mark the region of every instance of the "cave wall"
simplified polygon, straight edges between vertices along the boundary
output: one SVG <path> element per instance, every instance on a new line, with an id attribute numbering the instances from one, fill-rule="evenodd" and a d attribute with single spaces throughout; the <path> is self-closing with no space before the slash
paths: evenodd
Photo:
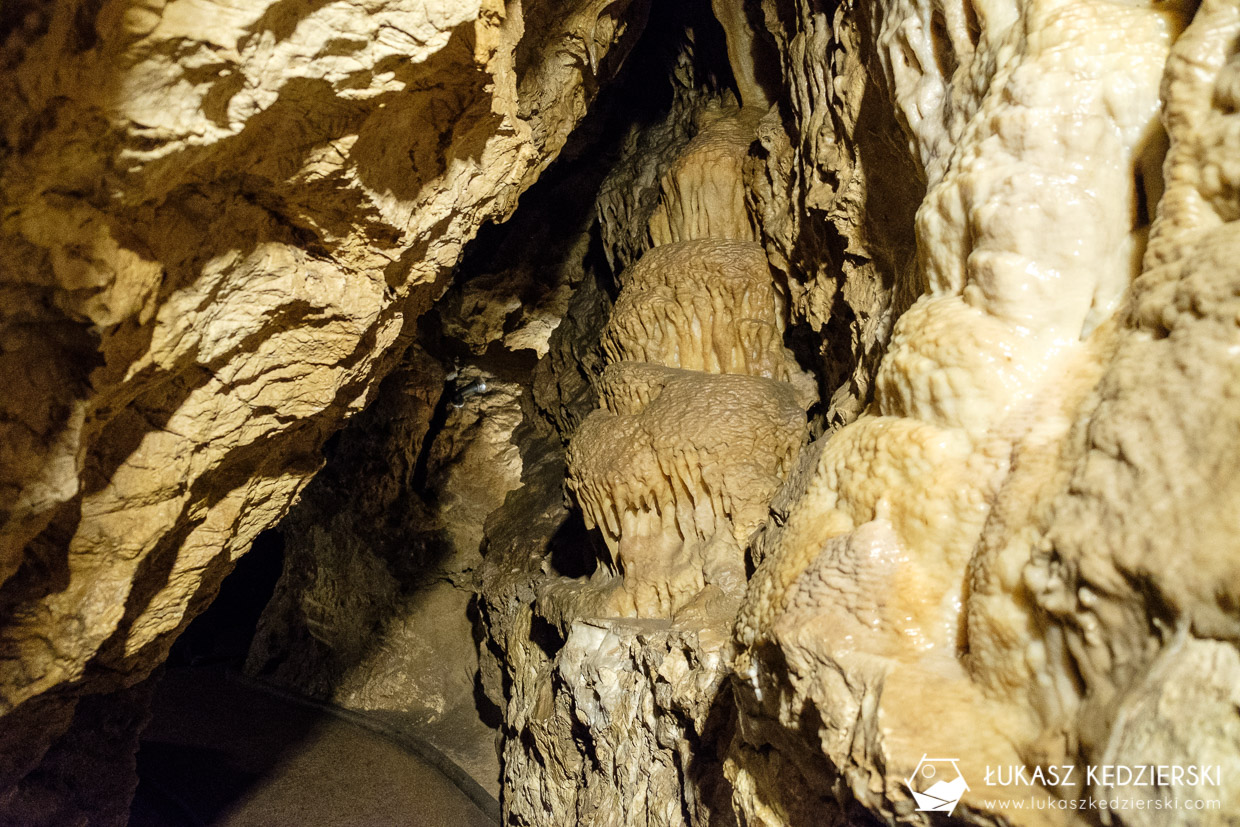
<path id="1" fill-rule="evenodd" d="M 507 823 L 706 823 L 730 817 L 729 791 L 713 748 L 729 721 L 711 710 L 718 690 L 725 685 L 729 629 L 743 582 L 743 562 L 725 517 L 699 525 L 707 536 L 686 544 L 683 555 L 617 553 L 615 525 L 590 532 L 563 480 L 600 480 L 599 503 L 608 498 L 606 478 L 631 481 L 635 498 L 646 485 L 658 490 L 664 471 L 631 467 L 626 442 L 647 440 L 639 424 L 642 392 L 630 399 L 623 388 L 660 376 L 675 377 L 699 404 L 709 398 L 712 378 L 730 389 L 786 385 L 772 377 L 719 375 L 719 363 L 734 353 L 733 308 L 720 307 L 717 349 L 707 334 L 697 337 L 689 317 L 711 305 L 709 282 L 718 279 L 756 311 L 772 312 L 777 306 L 746 202 L 742 166 L 758 118 L 739 108 L 723 30 L 700 3 L 671 59 L 671 99 L 659 116 L 634 123 L 599 189 L 593 214 L 609 278 L 584 281 L 550 340 L 550 351 L 539 365 L 531 395 L 535 413 L 517 434 L 526 460 L 521 485 L 487 521 L 479 609 L 483 636 L 480 677 L 487 696 L 501 712 L 503 805 Z M 687 407 L 661 420 L 672 444 L 677 430 L 703 435 L 703 450 L 719 449 L 692 415 L 710 416 L 714 401 L 698 407 L 682 395 Z M 685 322 L 664 338 L 655 323 L 647 340 L 636 308 L 653 299 Z M 589 461 L 591 450 L 579 444 L 587 431 L 612 444 L 619 454 L 573 476 L 573 456 Z M 777 335 L 772 351 L 753 350 L 754 365 L 784 368 L 785 352 Z M 681 571 L 681 585 L 644 589 L 670 568 Z M 624 280 L 645 267 L 651 292 Z M 795 449 L 804 418 L 795 402 L 788 403 L 801 423 L 792 430 Z M 745 374 L 748 350 L 729 372 Z M 742 487 L 735 500 L 762 498 Z M 675 353 L 674 340 L 697 350 Z M 688 583 L 710 582 L 702 595 Z M 628 416 L 611 406 L 625 398 Z M 678 311 L 671 309 L 681 295 L 688 302 Z M 758 443 L 759 454 L 775 449 Z"/>
<path id="2" fill-rule="evenodd" d="M 4 148 L 3 370 L 15 392 L 3 402 L 0 711 L 0 806 L 19 823 L 121 822 L 128 784 L 82 785 L 83 774 L 127 762 L 153 668 L 258 533 L 284 516 L 285 572 L 249 655 L 250 673 L 338 704 L 427 724 L 480 726 L 454 758 L 500 780 L 504 819 L 511 824 L 928 824 L 905 783 L 926 754 L 956 755 L 970 780 L 992 765 L 1190 763 L 1240 767 L 1237 631 L 1237 312 L 1236 57 L 1240 16 L 1234 3 L 1031 0 L 771 0 L 680 4 L 533 2 L 475 6 L 258 2 L 249 10 L 179 0 L 150 7 L 117 2 L 6 6 Z M 1218 810 L 1075 813 L 1050 806 L 1075 793 L 1110 798 L 1116 790 L 973 784 L 954 812 L 961 823 L 1232 823 L 1240 809 L 1230 785 L 1118 790 L 1146 802 L 1216 801 Z M 728 424 L 764 380 L 789 388 L 806 430 L 745 420 L 748 457 L 731 457 Z M 667 253 L 704 239 L 766 254 L 744 279 L 703 253 Z M 723 310 L 746 306 L 746 336 L 702 313 L 725 285 L 745 284 Z M 489 723 L 499 729 L 498 769 L 477 754 Z M 790 449 L 756 472 L 777 441 Z"/>
<path id="3" fill-rule="evenodd" d="M 907 784 L 926 755 L 953 755 L 972 784 L 954 812 L 965 823 L 1233 823 L 1238 805 L 1227 782 L 1161 785 L 978 784 L 990 767 L 1085 767 L 1158 763 L 1236 767 L 1233 487 L 1234 269 L 1225 265 L 1234 195 L 1223 158 L 1234 151 L 1230 71 L 1236 40 L 1234 3 L 765 3 L 748 6 L 752 59 L 776 62 L 783 80 L 745 161 L 746 196 L 756 231 L 786 291 L 790 345 L 819 378 L 813 440 L 771 506 L 771 520 L 745 543 L 754 572 L 739 612 L 676 617 L 604 601 L 607 553 L 588 577 L 519 561 L 556 554 L 554 468 L 515 498 L 495 516 L 483 583 L 495 702 L 505 707 L 505 812 L 513 823 L 551 823 L 565 811 L 584 824 L 710 824 L 929 823 Z M 632 240 L 652 213 L 600 209 L 601 237 Z M 608 468 L 638 461 L 574 421 L 566 423 Z M 638 313 L 651 330 L 676 326 L 672 310 L 656 305 Z M 641 243 L 616 256 L 619 283 L 643 260 Z M 614 378 L 594 364 L 593 383 L 608 411 Z M 669 194 L 649 178 L 629 186 L 656 201 Z M 519 508 L 537 509 L 545 521 L 509 528 Z M 1101 814 L 1063 806 L 1078 796 L 1100 802 Z M 613 326 L 599 319 L 591 338 L 615 343 Z M 625 519 L 601 532 L 623 550 Z M 576 497 L 586 514 L 600 510 L 592 489 Z M 665 527 L 659 542 L 677 545 L 684 528 Z M 692 152 L 693 141 L 676 151 L 668 175 Z M 658 584 L 674 593 L 681 575 L 669 572 Z M 716 187 L 705 171 L 689 186 Z"/>
<path id="4" fill-rule="evenodd" d="M 359 712 L 428 741 L 498 797 L 499 772 L 492 709 L 479 709 L 475 598 L 482 559 L 484 523 L 520 483 L 524 466 L 522 444 L 513 433 L 532 412 L 533 373 L 572 297 L 586 296 L 581 281 L 594 278 L 591 248 L 592 200 L 604 170 L 581 155 L 581 141 L 596 139 L 601 125 L 587 122 L 540 181 L 522 196 L 523 208 L 506 224 L 484 228 L 455 270 L 453 283 L 419 321 L 419 341 L 407 350 L 370 405 L 327 444 L 325 465 L 279 525 L 284 547 L 283 573 L 252 642 L 245 669 L 254 678 Z"/>
<path id="5" fill-rule="evenodd" d="M 643 28 L 644 3 L 220 3 L 114 1 L 6 4 L 2 14 L 4 257 L 0 368 L 7 383 L 0 439 L 0 604 L 3 608 L 0 710 L 6 748 L 0 789 L 15 814 L 41 783 L 34 772 L 47 748 L 69 731 L 78 699 L 134 685 L 162 661 L 179 630 L 211 599 L 222 578 L 259 532 L 276 522 L 321 463 L 322 441 L 367 402 L 413 338 L 416 319 L 441 293 L 464 245 L 485 221 L 503 218 L 552 159 Z M 14 819 L 37 824 L 37 808 Z"/>
<path id="6" fill-rule="evenodd" d="M 752 5 L 751 20 L 764 34 L 768 59 L 778 67 L 780 97 L 761 122 L 748 167 L 748 188 L 771 265 L 783 273 L 789 294 L 789 319 L 798 351 L 819 376 L 823 420 L 819 428 L 835 428 L 852 421 L 873 398 L 872 382 L 895 321 L 920 291 L 913 217 L 925 194 L 925 175 L 903 141 L 897 113 L 878 58 L 874 16 L 854 4 L 778 2 Z"/>
<path id="7" fill-rule="evenodd" d="M 811 823 L 819 812 L 863 807 L 886 822 L 926 823 L 906 785 L 926 754 L 955 756 L 971 786 L 954 814 L 972 823 L 1232 823 L 1237 807 L 1230 784 L 1184 783 L 1152 789 L 1076 779 L 1081 784 L 978 785 L 992 766 L 1217 764 L 1225 779 L 1237 762 L 1233 614 L 1220 611 L 1232 589 L 1234 473 L 1220 470 L 1237 445 L 1231 405 L 1236 331 L 1229 309 L 1236 271 L 1212 256 L 1233 236 L 1220 156 L 1234 151 L 1228 94 L 1236 36 L 1234 4 L 986 3 L 864 3 L 836 8 L 764 3 L 790 87 L 839 95 L 832 130 L 799 116 L 783 157 L 809 182 L 826 152 L 847 173 L 850 155 L 862 174 L 884 168 L 874 153 L 903 148 L 925 193 L 915 205 L 916 268 L 890 269 L 882 255 L 862 254 L 894 280 L 888 301 L 899 316 L 877 362 L 855 361 L 871 378 L 872 399 L 851 419 L 849 394 L 835 393 L 830 421 L 846 426 L 809 446 L 802 472 L 775 498 L 775 518 L 756 542 L 759 565 L 736 628 L 738 725 L 725 767 L 738 809 L 755 823 Z M 844 202 L 828 218 L 838 233 L 865 245 L 864 226 L 887 228 L 911 215 L 898 192 L 874 180 L 859 223 Z M 879 103 L 900 130 L 876 137 L 861 126 Z M 839 289 L 863 296 L 865 277 L 845 265 Z M 1078 798 L 1104 802 L 1101 815 L 1056 807 Z M 1212 803 L 1209 814 L 1184 809 L 1195 800 Z M 1191 381 L 1198 396 L 1170 390 Z"/>

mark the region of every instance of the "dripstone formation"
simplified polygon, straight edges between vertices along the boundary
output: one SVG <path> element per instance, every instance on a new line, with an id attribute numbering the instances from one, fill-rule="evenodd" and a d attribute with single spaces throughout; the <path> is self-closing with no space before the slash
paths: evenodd
<path id="1" fill-rule="evenodd" d="M 1240 125 L 1240 6 L 1231 0 L 783 0 L 424 2 L 14 0 L 0 9 L 0 378 L 0 824 L 121 826 L 135 785 L 134 752 L 162 661 L 260 532 L 279 539 L 285 565 L 245 659 L 250 676 L 417 731 L 498 796 L 509 825 L 1231 825 L 1240 816 Z M 947 759 L 966 782 L 950 815 L 919 810 L 926 757 Z M 1212 766 L 1154 786 L 1085 774 L 1085 767 Z M 1033 770 L 1076 766 L 1073 778 Z"/>
<path id="2" fill-rule="evenodd" d="M 794 463 L 805 435 L 804 409 L 793 386 L 783 379 L 797 370 L 782 345 L 775 294 L 761 249 L 751 242 L 698 239 L 656 246 L 625 271 L 603 342 L 608 363 L 598 381 L 604 409 L 589 416 L 575 432 L 568 450 L 569 486 L 584 511 L 587 527 L 600 529 L 612 558 L 610 567 L 624 583 L 609 602 L 610 613 L 626 616 L 669 616 L 696 599 L 707 585 L 738 598 L 744 585 L 743 550 L 751 533 L 765 521 L 771 497 Z"/>

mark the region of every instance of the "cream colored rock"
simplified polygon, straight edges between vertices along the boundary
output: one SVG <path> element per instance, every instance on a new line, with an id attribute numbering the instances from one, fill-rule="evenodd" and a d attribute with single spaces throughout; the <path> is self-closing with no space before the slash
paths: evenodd
<path id="1" fill-rule="evenodd" d="M 1096 760 L 1136 761 L 1156 753 L 1178 761 L 1190 753 L 1221 766 L 1227 778 L 1240 767 L 1240 721 L 1230 700 L 1238 637 L 1235 512 L 1238 492 L 1231 460 L 1240 444 L 1240 426 L 1234 407 L 1240 339 L 1235 258 L 1240 240 L 1240 201 L 1228 182 L 1238 144 L 1234 99 L 1235 43 L 1240 31 L 1240 11 L 1233 3 L 1203 3 L 1172 51 L 1164 83 L 1169 138 L 1166 190 L 1153 226 L 1143 272 L 1133 285 L 1134 300 L 1095 392 L 1080 412 L 1064 455 L 1071 475 L 1036 523 L 1045 552 L 1032 557 L 1024 579 L 1064 642 L 1084 686 L 1078 705 L 1066 708 L 1063 715 L 1080 734 L 1082 750 Z M 1240 805 L 1227 783 L 1143 793 L 1179 802 L 1199 798 L 1219 803 L 1200 823 L 1227 823 Z M 1176 814 L 1171 823 L 1191 823 L 1194 816 Z"/>
<path id="2" fill-rule="evenodd" d="M 756 122 L 764 110 L 724 108 L 720 111 L 708 113 L 706 123 L 673 162 L 660 184 L 660 199 L 649 221 L 649 236 L 652 246 L 697 239 L 749 241 L 756 240 L 755 228 L 745 198 L 743 166 L 754 138 Z"/>
<path id="3" fill-rule="evenodd" d="M 753 118 L 742 113 L 711 122 L 684 149 L 663 181 L 650 232 L 656 245 L 620 274 L 621 291 L 610 316 L 601 347 L 609 363 L 597 383 L 605 410 L 592 413 L 573 434 L 567 453 L 569 485 L 585 515 L 587 527 L 600 529 L 623 587 L 609 597 L 611 609 L 629 616 L 672 616 L 712 584 L 732 593 L 743 579 L 743 554 L 752 532 L 765 521 L 774 492 L 791 467 L 805 435 L 804 410 L 814 398 L 813 383 L 783 344 L 784 308 L 760 245 L 737 239 L 747 221 L 740 168 L 748 150 Z"/>
<path id="4" fill-rule="evenodd" d="M 733 589 L 743 568 L 742 551 L 754 529 L 765 522 L 771 497 L 793 462 L 805 435 L 804 413 L 790 384 L 737 374 L 720 376 L 624 362 L 609 366 L 603 376 L 603 397 L 610 412 L 599 411 L 589 416 L 572 437 L 568 452 L 569 486 L 583 510 L 588 527 L 599 528 L 612 554 L 614 570 L 623 575 L 625 595 L 616 598 L 626 614 L 669 616 L 688 603 L 710 582 Z"/>
<path id="5" fill-rule="evenodd" d="M 877 374 L 873 413 L 829 436 L 813 472 L 800 475 L 784 521 L 768 528 L 759 569 L 737 627 L 745 646 L 736 667 L 752 686 L 745 713 L 763 726 L 804 727 L 803 705 L 812 702 L 825 754 L 862 805 L 885 818 L 912 815 L 903 781 L 926 753 L 962 756 L 966 777 L 977 778 L 984 766 L 1063 757 L 1062 715 L 1077 703 L 1063 664 L 1070 634 L 1038 632 L 1045 623 L 1022 593 L 1046 540 L 1031 540 L 1037 517 L 1047 515 L 1047 486 L 1064 483 L 1056 454 L 1114 339 L 1112 316 L 1136 273 L 1148 230 L 1139 203 L 1159 190 L 1158 86 L 1171 43 L 1184 23 L 1180 8 L 1113 3 L 942 4 L 887 3 L 871 22 L 890 89 L 929 188 L 916 220 L 923 295 L 901 319 Z M 1021 814 L 1016 798 L 1051 796 L 1050 789 L 997 790 L 973 787 L 961 804 L 974 818 L 1055 824 L 1075 817 L 1052 809 Z M 760 759 L 748 767 L 738 747 L 732 776 L 753 795 L 741 808 L 756 815 L 782 796 Z M 917 697 L 932 698 L 933 722 L 909 713 Z M 1039 581 L 1057 588 L 1062 571 Z M 860 760 L 853 746 L 859 738 L 867 745 Z"/>
<path id="6" fill-rule="evenodd" d="M 945 428 L 961 430 L 979 441 L 1009 421 L 1018 421 L 1050 378 L 1060 374 L 1072 360 L 1072 347 L 1047 334 L 1007 323 L 955 295 L 936 295 L 920 299 L 901 318 L 894 328 L 889 350 L 875 377 L 875 408 L 885 414 L 911 418 Z"/>
<path id="7" fill-rule="evenodd" d="M 805 435 L 805 408 L 814 397 L 814 386 L 784 346 L 784 307 L 761 248 L 753 243 L 741 175 L 753 139 L 739 128 L 743 120 L 731 116 L 706 126 L 675 160 L 662 180 L 649 230 L 654 246 L 620 273 L 621 290 L 601 340 L 606 363 L 594 382 L 601 406 L 575 428 L 567 447 L 568 485 L 589 527 L 597 528 L 607 547 L 593 573 L 561 577 L 557 557 L 580 555 L 588 543 L 580 539 L 536 561 L 556 541 L 495 519 L 487 523 L 491 550 L 483 578 L 490 650 L 509 668 L 502 692 L 510 735 L 504 742 L 508 819 L 540 823 L 681 825 L 730 819 L 729 791 L 715 748 L 727 730 L 726 674 L 731 655 L 729 632 L 744 588 L 745 556 L 751 533 L 768 518 L 770 498 L 794 466 Z M 628 198 L 600 197 L 604 239 L 616 242 L 616 259 L 632 251 L 633 228 L 606 227 L 618 206 L 631 216 L 645 194 L 639 189 Z M 503 508 L 506 517 L 521 503 L 520 491 Z"/>
<path id="8" fill-rule="evenodd" d="M 796 382 L 806 396 L 812 395 L 812 380 L 803 375 L 783 343 L 783 303 L 774 288 L 762 248 L 752 243 L 709 239 L 667 244 L 654 248 L 621 275 L 623 289 L 612 312 L 603 347 L 610 362 L 634 361 L 713 373 L 745 374 Z"/>

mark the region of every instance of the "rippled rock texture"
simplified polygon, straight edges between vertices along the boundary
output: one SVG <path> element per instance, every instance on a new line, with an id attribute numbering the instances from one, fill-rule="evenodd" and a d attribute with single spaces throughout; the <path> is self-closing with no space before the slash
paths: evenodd
<path id="1" fill-rule="evenodd" d="M 1234 4 L 878 2 L 842 11 L 769 3 L 767 21 L 782 21 L 781 59 L 794 88 L 824 71 L 845 130 L 838 140 L 801 118 L 798 148 L 852 155 L 863 173 L 871 137 L 859 131 L 874 88 L 883 92 L 926 193 L 915 211 L 916 269 L 892 271 L 896 322 L 859 417 L 850 420 L 848 393 L 832 397 L 843 428 L 811 445 L 801 470 L 776 500 L 777 516 L 757 541 L 759 565 L 737 624 L 739 726 L 727 766 L 740 810 L 757 823 L 810 823 L 814 812 L 858 802 L 881 820 L 926 824 L 905 783 L 925 755 L 954 756 L 970 784 L 955 817 L 984 823 L 1087 823 L 1099 816 L 1053 805 L 1084 798 L 1148 805 L 1105 815 L 1121 823 L 1231 823 L 1240 805 L 1229 783 L 1113 789 L 1080 776 L 1076 786 L 984 784 L 986 766 L 1221 764 L 1224 776 L 1240 767 L 1240 720 L 1236 717 L 1235 476 L 1223 466 L 1240 446 L 1240 419 L 1235 415 L 1236 271 L 1220 257 L 1236 237 L 1236 194 L 1226 162 L 1237 149 L 1232 99 L 1238 14 Z M 832 223 L 846 237 L 857 224 L 846 200 Z M 865 222 L 883 221 L 887 206 L 867 196 Z M 805 180 L 815 168 L 785 151 L 784 158 Z M 1182 807 L 1195 799 L 1216 804 L 1210 815 Z M 831 44 L 825 64 L 816 43 Z"/>
<path id="2" fill-rule="evenodd" d="M 1113 789 L 1085 777 L 1085 765 L 1214 764 L 1224 777 L 1240 768 L 1236 698 L 1235 497 L 1237 316 L 1234 266 L 1227 265 L 1236 217 L 1234 67 L 1239 18 L 1234 3 L 986 2 L 787 3 L 776 0 L 724 21 L 732 46 L 735 26 L 767 30 L 731 53 L 741 95 L 773 62 L 784 81 L 741 160 L 749 220 L 736 221 L 717 172 L 684 174 L 696 147 L 710 146 L 708 124 L 669 165 L 654 218 L 685 220 L 684 236 L 652 224 L 652 253 L 625 247 L 613 317 L 595 332 L 607 359 L 711 361 L 695 338 L 709 329 L 686 289 L 647 296 L 631 292 L 647 259 L 717 225 L 761 242 L 775 271 L 788 342 L 818 375 L 822 401 L 810 424 L 817 433 L 771 500 L 769 522 L 736 542 L 753 571 L 739 609 L 710 599 L 687 528 L 715 512 L 693 502 L 695 457 L 710 455 L 723 470 L 728 453 L 700 449 L 728 420 L 718 401 L 713 425 L 686 426 L 676 463 L 643 449 L 665 377 L 647 367 L 596 368 L 592 375 L 604 411 L 570 427 L 569 485 L 609 548 L 589 580 L 519 570 L 516 532 L 496 526 L 484 587 L 493 643 L 507 669 L 508 813 L 519 823 L 553 823 L 555 811 L 592 824 L 708 824 L 931 823 L 906 784 L 925 755 L 954 757 L 969 783 L 954 817 L 968 823 L 1231 823 L 1240 806 L 1227 782 Z M 986 767 L 1080 767 L 1077 787 L 1038 782 L 986 785 Z M 600 607 L 595 585 L 617 576 L 649 599 Z M 632 238 L 632 213 L 600 210 L 603 238 Z M 1103 815 L 1056 805 L 1080 798 L 1122 803 Z M 685 480 L 685 497 L 656 490 L 666 467 Z M 677 615 L 697 599 L 710 610 Z"/>

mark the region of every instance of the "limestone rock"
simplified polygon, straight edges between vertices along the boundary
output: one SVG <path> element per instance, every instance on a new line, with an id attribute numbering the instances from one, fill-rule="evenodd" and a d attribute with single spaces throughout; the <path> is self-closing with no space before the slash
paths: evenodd
<path id="1" fill-rule="evenodd" d="M 604 349 L 610 361 L 646 362 L 690 370 L 754 375 L 787 381 L 800 372 L 782 344 L 783 312 L 760 246 L 731 240 L 704 239 L 662 245 L 651 250 L 621 275 L 623 289 L 610 317 Z"/>
<path id="2" fill-rule="evenodd" d="M 609 568 L 624 585 L 609 596 L 602 611 L 623 616 L 672 617 L 709 588 L 739 596 L 748 536 L 765 520 L 775 489 L 793 465 L 805 432 L 803 410 L 813 398 L 812 384 L 783 345 L 784 311 L 760 246 L 744 240 L 749 234 L 740 187 L 741 160 L 750 143 L 742 138 L 753 123 L 741 113 L 733 113 L 688 143 L 664 180 L 651 228 L 656 245 L 620 274 L 621 288 L 602 343 L 609 364 L 597 380 L 605 409 L 589 415 L 572 435 L 567 454 L 570 487 L 584 513 L 587 529 L 599 528 L 610 552 Z M 715 169 L 718 142 L 732 162 Z"/>
<path id="3" fill-rule="evenodd" d="M 661 197 L 650 219 L 650 237 L 653 246 L 696 239 L 712 239 L 754 240 L 754 227 L 745 196 L 743 166 L 754 138 L 754 127 L 763 110 L 750 108 L 737 113 L 725 110 L 707 115 L 710 119 L 678 154 L 661 181 Z"/>
<path id="4" fill-rule="evenodd" d="M 783 91 L 780 104 L 759 121 L 754 156 L 747 166 L 746 182 L 760 236 L 772 266 L 787 286 L 790 326 L 817 373 L 828 426 L 837 427 L 857 417 L 873 397 L 872 381 L 896 320 L 920 293 L 913 218 L 925 195 L 926 177 L 907 149 L 875 46 L 877 16 L 865 5 L 856 8 L 834 3 L 766 0 L 758 17 L 774 44 Z"/>
<path id="5" fill-rule="evenodd" d="M 569 486 L 584 511 L 587 528 L 599 528 L 611 553 L 613 570 L 623 573 L 626 598 L 614 607 L 621 614 L 669 616 L 689 602 L 709 583 L 738 595 L 744 579 L 742 551 L 754 529 L 765 522 L 771 497 L 793 463 L 804 437 L 804 415 L 792 387 L 786 383 L 743 375 L 715 376 L 694 371 L 665 370 L 660 388 L 645 391 L 649 404 L 635 405 L 641 394 L 629 396 L 620 392 L 625 383 L 614 375 L 651 371 L 641 363 L 620 363 L 607 367 L 605 399 L 618 395 L 631 413 L 595 412 L 575 431 L 568 450 Z"/>
<path id="6" fill-rule="evenodd" d="M 951 756 L 968 782 L 951 820 L 965 824 L 1227 824 L 1240 812 L 1234 783 L 1066 784 L 1035 776 L 993 785 L 988 768 L 1195 763 L 1240 772 L 1240 407 L 1240 125 L 1240 10 L 1235 2 L 1068 0 L 727 0 L 651 7 L 662 26 L 608 106 L 637 106 L 625 121 L 594 116 L 649 11 L 643 2 L 460 4 L 171 1 L 153 5 L 18 2 L 2 12 L 13 31 L 0 47 L 4 259 L 0 266 L 0 446 L 0 813 L 17 823 L 120 823 L 147 675 L 256 534 L 277 520 L 320 465 L 323 441 L 353 412 L 369 406 L 326 452 L 335 462 L 287 519 L 288 569 L 251 656 L 251 669 L 344 705 L 445 724 L 475 703 L 499 725 L 504 817 L 516 825 L 933 824 L 917 807 L 926 756 Z M 521 195 L 539 227 L 483 237 L 448 278 L 478 226 L 511 213 Z M 561 188 L 526 192 L 562 149 Z M 1079 799 L 1144 803 L 1082 812 L 1062 804 Z"/>
<path id="7" fill-rule="evenodd" d="M 1190 754 L 1221 766 L 1225 777 L 1240 767 L 1240 720 L 1228 697 L 1234 682 L 1237 637 L 1235 504 L 1240 493 L 1230 460 L 1240 448 L 1240 423 L 1235 415 L 1238 328 L 1235 253 L 1240 247 L 1240 203 L 1230 170 L 1240 139 L 1234 106 L 1235 40 L 1240 31 L 1240 14 L 1233 3 L 1203 3 L 1173 49 L 1166 71 L 1167 178 L 1144 263 L 1114 354 L 1076 423 L 1066 452 L 1072 475 L 1037 524 L 1046 541 L 1027 569 L 1025 580 L 1063 638 L 1084 686 L 1079 704 L 1063 710 L 1079 733 L 1083 751 L 1097 762 L 1138 763 L 1156 752 L 1174 762 Z M 1197 798 L 1220 802 L 1217 824 L 1234 817 L 1238 805 L 1233 787 L 1225 783 L 1141 793 L 1178 800 Z M 1175 823 L 1189 823 L 1194 816 L 1177 813 Z"/>
<path id="8" fill-rule="evenodd" d="M 1098 3 L 899 4 L 865 6 L 835 21 L 838 42 L 858 36 L 875 61 L 836 65 L 843 95 L 855 90 L 848 72 L 879 74 L 929 189 L 917 215 L 920 275 L 893 290 L 926 290 L 897 321 L 868 412 L 814 446 L 777 500 L 738 626 L 739 724 L 727 766 L 737 806 L 753 820 L 805 812 L 806 794 L 782 783 L 780 768 L 798 766 L 812 796 L 845 812 L 854 800 L 883 820 L 923 824 L 906 783 L 925 754 L 955 756 L 970 785 L 955 813 L 972 823 L 1087 823 L 1091 816 L 1054 805 L 1060 798 L 1137 799 L 1151 809 L 1197 797 L 1223 806 L 1193 823 L 1228 823 L 1235 811 L 1227 785 L 1071 789 L 1054 784 L 983 785 L 986 767 L 1129 764 L 1158 760 L 1237 766 L 1236 713 L 1227 700 L 1234 662 L 1232 475 L 1222 470 L 1236 442 L 1230 351 L 1237 332 L 1231 301 L 1234 197 L 1220 158 L 1231 150 L 1228 60 L 1238 21 L 1234 4 L 1204 4 L 1199 8 Z M 1154 823 L 1153 816 L 1114 813 L 1123 823 Z M 1159 127 L 1161 83 L 1170 151 Z M 1175 683 L 1191 668 L 1203 670 L 1201 682 Z M 1160 205 L 1152 226 L 1146 204 Z"/>
<path id="9" fill-rule="evenodd" d="M 601 83 L 614 74 L 645 20 L 643 3 L 224 3 L 177 0 L 146 6 L 117 2 L 6 6 L 15 27 L 0 48 L 4 195 L 0 372 L 10 388 L 0 418 L 0 574 L 3 614 L 0 710 L 10 715 L 52 693 L 69 714 L 77 697 L 130 685 L 146 675 L 258 532 L 275 522 L 318 466 L 321 442 L 370 398 L 466 242 L 484 221 L 504 218 L 563 145 Z M 31 741 L 0 785 L 7 789 L 29 770 L 60 726 Z"/>

